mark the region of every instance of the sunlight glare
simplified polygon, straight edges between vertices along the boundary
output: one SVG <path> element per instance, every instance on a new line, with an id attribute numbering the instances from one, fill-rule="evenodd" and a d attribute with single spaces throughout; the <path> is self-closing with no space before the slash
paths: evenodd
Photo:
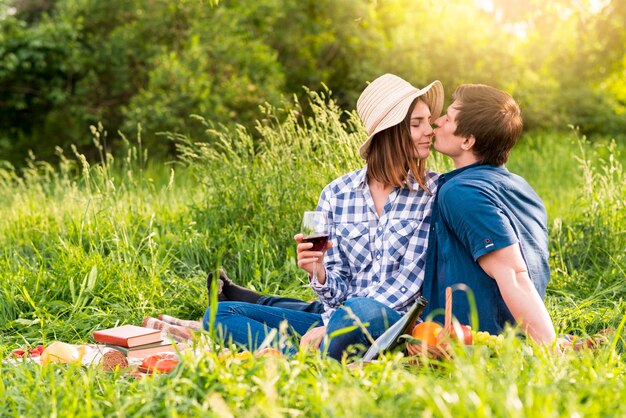
<path id="1" fill-rule="evenodd" d="M 610 2 L 610 0 L 589 0 L 590 4 L 590 9 L 591 13 L 598 13 L 607 6 Z"/>

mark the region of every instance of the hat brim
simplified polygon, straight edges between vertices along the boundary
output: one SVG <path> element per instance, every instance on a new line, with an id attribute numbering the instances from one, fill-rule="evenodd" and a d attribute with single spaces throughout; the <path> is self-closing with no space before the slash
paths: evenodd
<path id="1" fill-rule="evenodd" d="M 407 114 L 411 105 L 416 98 L 420 98 L 428 105 L 431 112 L 431 122 L 438 118 L 443 110 L 444 94 L 443 85 L 439 80 L 435 80 L 427 86 L 419 90 L 403 99 L 397 104 L 385 115 L 372 133 L 368 137 L 366 141 L 359 147 L 359 153 L 363 159 L 367 159 L 372 139 L 377 133 L 396 125 L 403 121 Z"/>

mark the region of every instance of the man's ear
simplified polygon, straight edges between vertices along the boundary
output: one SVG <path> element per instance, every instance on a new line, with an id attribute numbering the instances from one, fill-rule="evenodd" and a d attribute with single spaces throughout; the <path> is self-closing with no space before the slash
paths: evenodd
<path id="1" fill-rule="evenodd" d="M 461 143 L 461 147 L 464 151 L 468 151 L 472 149 L 475 143 L 475 137 L 472 135 L 468 136 L 470 137 L 465 138 L 462 144 Z"/>

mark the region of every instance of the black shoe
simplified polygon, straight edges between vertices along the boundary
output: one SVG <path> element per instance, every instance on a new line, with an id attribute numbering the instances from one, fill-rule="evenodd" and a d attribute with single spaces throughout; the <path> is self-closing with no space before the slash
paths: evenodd
<path id="1" fill-rule="evenodd" d="M 250 303 L 256 303 L 262 295 L 259 293 L 238 285 L 228 277 L 223 269 L 220 269 L 219 275 L 219 279 L 221 286 L 219 289 L 218 297 L 218 301 L 234 301 Z"/>
<path id="2" fill-rule="evenodd" d="M 236 285 L 226 274 L 223 268 L 220 268 L 219 275 L 219 279 L 221 283 L 222 287 L 220 289 L 221 293 L 223 291 L 224 287 L 232 286 L 236 286 Z"/>
<path id="3" fill-rule="evenodd" d="M 220 269 L 220 277 L 217 281 L 217 298 L 218 302 L 229 300 L 223 293 L 224 282 L 221 278 L 223 271 L 224 270 Z M 211 290 L 213 279 L 213 273 L 209 272 L 206 279 L 207 291 L 209 303 L 211 299 Z"/>

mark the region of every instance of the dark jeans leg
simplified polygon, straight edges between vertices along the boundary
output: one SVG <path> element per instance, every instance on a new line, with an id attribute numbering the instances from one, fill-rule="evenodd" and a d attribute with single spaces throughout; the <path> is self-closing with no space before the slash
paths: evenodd
<path id="1" fill-rule="evenodd" d="M 318 314 L 322 314 L 324 311 L 324 306 L 320 301 L 306 302 L 298 299 L 273 296 L 261 296 L 256 303 L 261 305 L 306 312 Z"/>

